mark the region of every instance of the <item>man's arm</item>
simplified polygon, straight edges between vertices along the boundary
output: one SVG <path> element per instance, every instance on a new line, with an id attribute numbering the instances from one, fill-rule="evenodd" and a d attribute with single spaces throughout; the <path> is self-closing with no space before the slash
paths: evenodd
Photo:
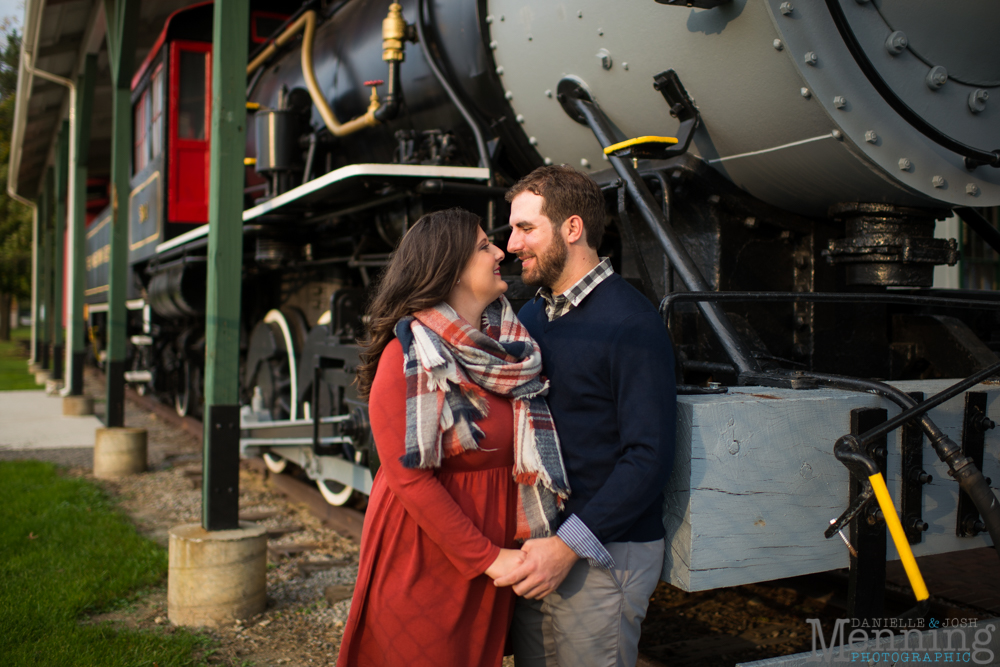
<path id="1" fill-rule="evenodd" d="M 610 356 L 610 379 L 612 395 L 616 407 L 621 454 L 604 484 L 577 514 L 579 519 L 602 544 L 615 541 L 631 528 L 666 484 L 672 467 L 674 442 L 676 431 L 676 392 L 672 346 L 663 324 L 655 312 L 645 312 L 631 316 L 622 322 L 613 340 Z"/>

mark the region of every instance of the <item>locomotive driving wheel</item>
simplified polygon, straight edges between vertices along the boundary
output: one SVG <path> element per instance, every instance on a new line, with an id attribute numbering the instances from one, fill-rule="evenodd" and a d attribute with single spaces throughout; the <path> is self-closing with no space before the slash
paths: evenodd
<path id="1" fill-rule="evenodd" d="M 317 486 L 321 494 L 328 504 L 335 506 L 344 506 L 351 500 L 355 492 L 354 488 L 332 480 L 321 479 L 316 481 Z"/>
<path id="2" fill-rule="evenodd" d="M 298 379 L 298 359 L 308 332 L 307 322 L 300 312 L 293 309 L 279 310 L 275 309 L 268 312 L 262 321 L 255 326 L 250 337 L 244 388 L 253 397 L 254 409 L 263 413 L 272 420 L 293 420 L 303 417 L 299 414 Z M 285 469 L 287 461 L 275 452 L 264 453 L 264 462 L 272 472 L 279 473 Z"/>
<path id="3" fill-rule="evenodd" d="M 179 365 L 177 384 L 174 396 L 174 404 L 175 410 L 179 416 L 184 417 L 195 414 L 200 401 L 200 394 L 202 383 L 202 376 L 201 367 L 192 358 L 184 358 Z"/>
<path id="4" fill-rule="evenodd" d="M 179 336 L 175 344 L 175 351 L 172 365 L 174 369 L 172 388 L 175 410 L 180 417 L 195 416 L 201 413 L 203 405 L 203 376 L 201 359 L 204 353 L 200 350 L 200 338 L 196 330 L 188 329 Z"/>

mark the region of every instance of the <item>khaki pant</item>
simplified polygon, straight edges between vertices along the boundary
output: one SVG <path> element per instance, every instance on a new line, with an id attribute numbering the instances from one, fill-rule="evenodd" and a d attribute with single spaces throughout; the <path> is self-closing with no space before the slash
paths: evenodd
<path id="1" fill-rule="evenodd" d="M 605 545 L 615 562 L 615 570 L 609 571 L 592 566 L 585 560 L 578 561 L 558 589 L 541 600 L 517 599 L 511 631 L 511 639 L 517 667 L 634 667 L 637 660 L 641 622 L 645 617 L 650 598 L 660 578 L 664 556 L 664 540 L 645 543 L 632 542 L 612 543 Z"/>

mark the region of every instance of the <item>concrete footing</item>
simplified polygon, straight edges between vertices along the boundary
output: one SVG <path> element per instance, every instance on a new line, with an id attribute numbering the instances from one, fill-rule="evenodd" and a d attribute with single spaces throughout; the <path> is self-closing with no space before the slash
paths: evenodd
<path id="1" fill-rule="evenodd" d="M 145 471 L 147 466 L 147 433 L 145 429 L 135 428 L 116 427 L 96 429 L 93 472 L 96 478 L 111 479 Z"/>
<path id="2" fill-rule="evenodd" d="M 64 416 L 86 416 L 94 414 L 94 402 L 92 397 L 71 395 L 63 397 L 62 412 Z"/>
<path id="3" fill-rule="evenodd" d="M 39 385 L 45 385 L 49 379 L 51 372 L 47 370 L 42 370 L 35 372 L 35 383 Z"/>
<path id="4" fill-rule="evenodd" d="M 63 380 L 59 379 L 47 379 L 45 382 L 45 391 L 48 396 L 57 396 L 64 386 Z"/>
<path id="5" fill-rule="evenodd" d="M 199 627 L 217 627 L 232 623 L 238 619 L 246 619 L 264 611 L 266 606 L 266 555 L 267 535 L 265 527 L 243 523 L 239 529 L 206 532 L 200 524 L 186 524 L 171 529 L 169 539 L 168 600 L 168 618 L 175 625 Z"/>

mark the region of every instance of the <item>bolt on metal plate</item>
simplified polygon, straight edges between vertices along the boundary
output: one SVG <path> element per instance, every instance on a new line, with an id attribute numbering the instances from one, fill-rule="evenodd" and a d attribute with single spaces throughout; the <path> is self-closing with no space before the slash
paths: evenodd
<path id="1" fill-rule="evenodd" d="M 908 43 L 906 35 L 901 31 L 893 31 L 886 40 L 885 45 L 888 52 L 892 55 L 897 55 L 903 52 L 906 48 Z"/>
<path id="2" fill-rule="evenodd" d="M 942 66 L 935 66 L 930 69 L 925 77 L 925 81 L 928 87 L 934 90 L 941 88 L 947 81 L 948 76 L 947 69 Z"/>
<path id="3" fill-rule="evenodd" d="M 976 89 L 969 94 L 968 103 L 969 108 L 972 113 L 979 113 L 985 110 L 988 97 L 988 91 L 984 89 Z"/>
<path id="4" fill-rule="evenodd" d="M 613 62 L 610 52 L 606 48 L 602 48 L 597 52 L 596 57 L 600 59 L 602 68 L 605 70 L 609 70 L 612 68 Z"/>

